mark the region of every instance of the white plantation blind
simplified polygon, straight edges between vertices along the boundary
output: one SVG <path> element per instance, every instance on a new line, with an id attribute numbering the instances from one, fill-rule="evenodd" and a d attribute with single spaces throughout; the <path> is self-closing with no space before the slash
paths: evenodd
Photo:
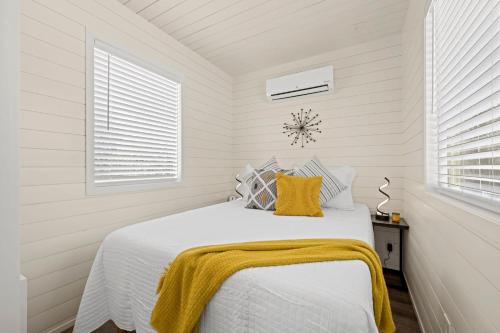
<path id="1" fill-rule="evenodd" d="M 500 211 L 500 34 L 500 0 L 435 0 L 429 10 L 426 21 L 427 141 L 427 180 L 433 186 L 467 201 Z"/>
<path id="2" fill-rule="evenodd" d="M 142 66 L 139 62 L 115 52 L 109 47 L 96 41 L 93 50 L 93 100 L 92 181 L 94 186 L 124 185 L 150 183 L 178 180 L 180 176 L 180 117 L 181 87 L 180 83 L 165 76 L 147 66 Z"/>

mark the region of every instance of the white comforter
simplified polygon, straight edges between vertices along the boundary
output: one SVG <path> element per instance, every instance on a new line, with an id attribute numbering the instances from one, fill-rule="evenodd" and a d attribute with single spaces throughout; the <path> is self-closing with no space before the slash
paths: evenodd
<path id="1" fill-rule="evenodd" d="M 122 228 L 110 234 L 103 243 L 96 256 L 79 309 L 74 333 L 89 333 L 111 319 L 124 330 L 135 330 L 139 333 L 154 332 L 149 323 L 150 315 L 156 299 L 155 291 L 158 280 L 165 267 L 179 252 L 195 246 L 259 240 L 317 238 L 346 238 L 362 240 L 373 246 L 373 234 L 368 208 L 357 203 L 355 212 L 325 209 L 325 218 L 293 217 L 278 217 L 267 211 L 243 209 L 241 201 L 233 201 L 186 212 Z M 373 317 L 371 282 L 368 266 L 359 261 L 338 261 L 246 269 L 235 274 L 226 281 L 207 306 L 200 322 L 201 332 L 260 332 L 264 333 L 277 332 L 378 332 Z"/>

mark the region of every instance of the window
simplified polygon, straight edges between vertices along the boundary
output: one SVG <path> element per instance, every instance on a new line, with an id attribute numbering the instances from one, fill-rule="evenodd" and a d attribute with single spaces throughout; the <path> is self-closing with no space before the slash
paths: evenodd
<path id="1" fill-rule="evenodd" d="M 452 0 L 434 0 L 429 9 L 426 20 L 426 135 L 427 183 L 431 188 L 465 201 L 499 212 L 500 208 L 500 68 L 500 41 L 499 32 L 500 2 L 495 0 L 460 1 Z"/>
<path id="2" fill-rule="evenodd" d="M 118 50 L 97 40 L 91 39 L 92 45 L 88 45 L 87 138 L 87 185 L 90 192 L 126 189 L 142 189 L 180 180 L 180 134 L 181 84 L 177 79 Z"/>

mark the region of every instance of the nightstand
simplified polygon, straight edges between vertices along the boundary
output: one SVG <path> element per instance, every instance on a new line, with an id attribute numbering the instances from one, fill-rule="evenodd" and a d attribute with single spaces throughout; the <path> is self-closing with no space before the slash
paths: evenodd
<path id="1" fill-rule="evenodd" d="M 398 269 L 383 268 L 398 272 L 400 277 L 401 282 L 401 286 L 394 286 L 392 287 L 403 289 L 407 289 L 406 283 L 404 279 L 403 271 L 403 267 L 404 231 L 409 230 L 409 226 L 402 217 L 400 223 L 396 223 L 389 221 L 381 221 L 376 219 L 374 214 L 371 216 L 373 228 L 375 232 L 375 228 L 380 229 L 390 228 L 391 229 L 386 231 L 394 231 L 399 234 L 397 245 L 399 249 L 399 265 Z M 395 243 L 394 245 L 392 242 L 390 242 L 394 248 Z M 377 245 L 377 237 L 375 241 Z M 380 259 L 384 262 L 383 258 Z"/>

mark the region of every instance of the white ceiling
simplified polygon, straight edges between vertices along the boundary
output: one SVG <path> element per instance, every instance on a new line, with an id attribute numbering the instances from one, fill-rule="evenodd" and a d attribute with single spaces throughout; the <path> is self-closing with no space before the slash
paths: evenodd
<path id="1" fill-rule="evenodd" d="M 407 7 L 407 0 L 120 0 L 129 8 L 229 73 L 236 75 L 303 58 L 324 52 L 375 39 L 401 31 L 404 17 Z"/>

